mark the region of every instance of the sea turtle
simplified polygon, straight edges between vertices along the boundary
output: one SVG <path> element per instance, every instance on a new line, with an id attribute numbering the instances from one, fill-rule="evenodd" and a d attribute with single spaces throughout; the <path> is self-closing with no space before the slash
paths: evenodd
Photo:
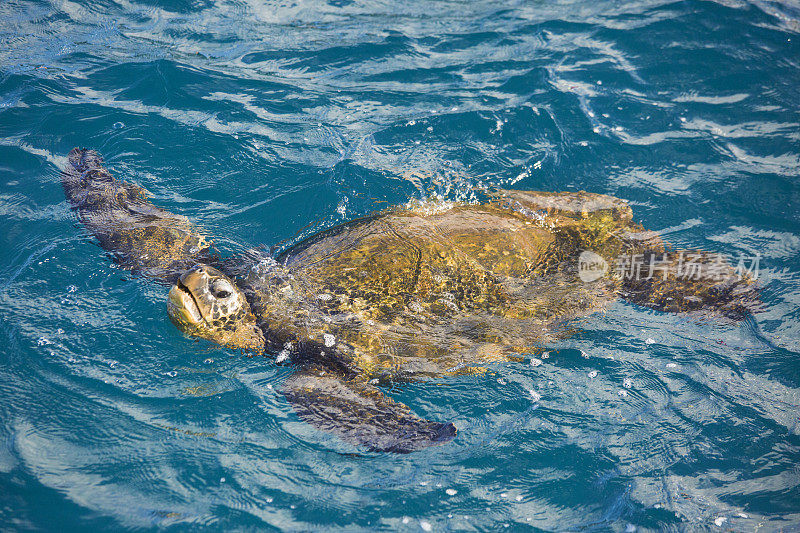
<path id="1" fill-rule="evenodd" d="M 392 380 L 481 372 L 489 362 L 516 360 L 567 332 L 570 320 L 601 309 L 618 296 L 662 311 L 714 310 L 736 318 L 747 313 L 751 279 L 739 276 L 725 263 L 717 264 L 717 277 L 682 276 L 671 269 L 684 261 L 684 252 L 670 254 L 657 235 L 634 223 L 629 203 L 610 196 L 585 192 L 486 191 L 484 204 L 429 202 L 390 209 L 328 229 L 292 246 L 276 256 L 249 254 L 223 259 L 213 254 L 200 229 L 187 220 L 153 205 L 141 187 L 113 179 L 97 152 L 74 148 L 61 177 L 67 196 L 83 222 L 121 266 L 148 277 L 174 284 L 168 295 L 168 313 L 183 332 L 254 353 L 268 352 L 297 366 L 282 391 L 301 419 L 358 446 L 377 451 L 407 452 L 447 441 L 457 434 L 454 425 L 425 420 L 383 394 L 377 385 Z M 631 266 L 630 272 L 608 267 L 621 264 Z"/>

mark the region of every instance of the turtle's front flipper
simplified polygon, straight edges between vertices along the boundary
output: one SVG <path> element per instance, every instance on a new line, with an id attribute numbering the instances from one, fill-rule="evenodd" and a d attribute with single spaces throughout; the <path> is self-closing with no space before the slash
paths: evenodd
<path id="1" fill-rule="evenodd" d="M 455 437 L 456 429 L 452 423 L 439 423 L 423 419 L 411 412 L 409 408 L 384 396 L 380 390 L 362 381 L 349 380 L 338 374 L 319 370 L 303 370 L 291 376 L 285 384 L 284 393 L 300 418 L 318 429 L 334 433 L 348 443 L 374 451 L 407 453 L 427 447 L 444 443 Z"/>
<path id="2" fill-rule="evenodd" d="M 174 214 L 153 205 L 147 198 L 145 190 L 131 183 L 115 180 L 104 166 L 102 158 L 96 151 L 76 148 L 69 153 L 68 164 L 61 176 L 66 196 L 84 224 L 98 239 L 102 247 L 109 252 L 122 267 L 143 275 L 169 282 L 175 281 L 183 271 L 196 264 L 208 260 L 208 244 L 197 228 L 185 217 Z"/>

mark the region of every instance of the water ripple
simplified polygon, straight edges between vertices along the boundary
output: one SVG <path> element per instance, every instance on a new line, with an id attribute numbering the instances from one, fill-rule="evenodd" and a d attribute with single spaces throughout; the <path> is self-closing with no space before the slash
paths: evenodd
<path id="1" fill-rule="evenodd" d="M 196 525 L 222 529 L 514 529 L 530 525 L 544 530 L 579 529 L 791 528 L 800 523 L 797 495 L 800 454 L 800 271 L 798 58 L 800 9 L 790 3 L 768 1 L 507 3 L 430 1 L 401 4 L 385 2 L 138 1 L 26 0 L 0 4 L 0 264 L 0 395 L 0 516 L 5 524 L 42 529 L 52 515 L 67 527 L 139 528 Z M 623 303 L 575 323 L 580 335 L 524 356 L 524 362 L 492 367 L 482 376 L 392 385 L 388 393 L 423 416 L 455 422 L 460 435 L 449 445 L 400 457 L 359 451 L 300 422 L 279 390 L 292 368 L 187 339 L 168 322 L 164 289 L 117 270 L 72 217 L 57 175 L 73 145 L 100 149 L 114 174 L 148 188 L 155 202 L 199 222 L 224 252 L 288 245 L 334 224 L 415 199 L 476 200 L 484 187 L 602 192 L 629 199 L 637 219 L 679 247 L 714 250 L 732 256 L 761 254 L 761 303 L 758 314 L 741 323 L 663 315 Z"/>

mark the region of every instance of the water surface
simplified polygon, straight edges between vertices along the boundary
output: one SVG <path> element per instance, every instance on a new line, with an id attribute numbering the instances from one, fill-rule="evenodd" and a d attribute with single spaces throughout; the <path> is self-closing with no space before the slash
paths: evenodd
<path id="1" fill-rule="evenodd" d="M 800 529 L 800 143 L 800 6 L 774 2 L 445 2 L 311 2 L 107 0 L 13 0 L 0 7 L 0 524 L 23 529 L 147 528 L 456 530 L 534 527 L 543 530 Z M 620 302 L 577 323 L 578 336 L 548 347 L 542 366 L 521 363 L 498 366 L 485 376 L 395 385 L 389 394 L 430 419 L 453 421 L 461 431 L 450 444 L 404 456 L 363 453 L 300 422 L 278 390 L 292 369 L 269 358 L 251 358 L 182 336 L 166 318 L 166 289 L 116 269 L 73 216 L 60 188 L 58 173 L 74 145 L 99 149 L 115 176 L 145 186 L 158 204 L 199 222 L 229 251 L 289 244 L 336 223 L 415 199 L 469 200 L 479 186 L 543 190 L 588 190 L 629 199 L 636 219 L 680 248 L 698 248 L 737 257 L 761 254 L 762 310 L 739 323 L 664 314 Z"/>

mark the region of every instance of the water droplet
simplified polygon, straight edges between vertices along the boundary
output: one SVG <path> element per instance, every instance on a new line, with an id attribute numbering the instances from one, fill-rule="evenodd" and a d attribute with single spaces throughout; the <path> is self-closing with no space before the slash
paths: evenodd
<path id="1" fill-rule="evenodd" d="M 40 337 L 37 341 L 37 345 L 40 346 L 42 346 L 52 344 L 50 340 L 44 337 Z"/>
<path id="2" fill-rule="evenodd" d="M 627 390 L 622 389 L 618 391 L 618 395 L 621 397 L 627 397 L 628 395 L 628 394 Z"/>
<path id="3" fill-rule="evenodd" d="M 598 371 L 593 371 L 595 370 L 588 372 L 588 377 L 590 378 L 594 378 L 598 375 Z"/>
<path id="4" fill-rule="evenodd" d="M 226 482 L 226 478 L 225 477 L 221 477 L 220 479 L 220 483 L 224 483 Z"/>
<path id="5" fill-rule="evenodd" d="M 178 375 L 177 371 L 167 371 L 169 372 L 165 372 L 164 375 L 170 377 L 175 377 Z"/>
<path id="6" fill-rule="evenodd" d="M 273 501 L 274 501 L 272 497 L 267 497 L 265 501 L 268 503 L 273 503 Z"/>
<path id="7" fill-rule="evenodd" d="M 502 378 L 498 378 L 497 381 L 497 383 L 501 385 L 505 385 L 507 384 L 506 380 Z"/>
<path id="8" fill-rule="evenodd" d="M 402 519 L 402 523 L 404 524 L 408 524 L 410 521 L 409 517 L 405 516 Z"/>
<path id="9" fill-rule="evenodd" d="M 214 359 L 208 358 L 204 360 L 205 365 L 206 364 L 211 364 L 215 361 L 212 360 Z"/>
<path id="10" fill-rule="evenodd" d="M 499 494 L 501 498 L 506 498 L 508 496 L 507 493 L 503 492 Z"/>
<path id="11" fill-rule="evenodd" d="M 515 499 L 517 502 L 521 502 L 523 500 L 523 496 L 521 495 L 517 495 L 515 498 Z"/>
<path id="12" fill-rule="evenodd" d="M 544 362 L 540 359 L 536 358 L 532 358 L 530 362 L 531 366 L 536 367 L 541 366 L 543 363 Z"/>
<path id="13" fill-rule="evenodd" d="M 625 389 L 630 389 L 633 385 L 633 383 L 631 379 L 629 378 L 625 378 L 623 381 L 623 387 L 627 388 Z"/>
<path id="14" fill-rule="evenodd" d="M 112 126 L 113 129 L 120 129 L 124 127 L 124 123 L 122 122 L 115 122 Z"/>
<path id="15" fill-rule="evenodd" d="M 428 484 L 428 482 L 426 481 L 423 481 L 419 482 L 419 485 L 422 486 L 427 486 Z"/>
<path id="16" fill-rule="evenodd" d="M 420 527 L 425 531 L 431 531 L 432 529 L 432 525 L 429 521 L 425 520 L 420 520 Z"/>

